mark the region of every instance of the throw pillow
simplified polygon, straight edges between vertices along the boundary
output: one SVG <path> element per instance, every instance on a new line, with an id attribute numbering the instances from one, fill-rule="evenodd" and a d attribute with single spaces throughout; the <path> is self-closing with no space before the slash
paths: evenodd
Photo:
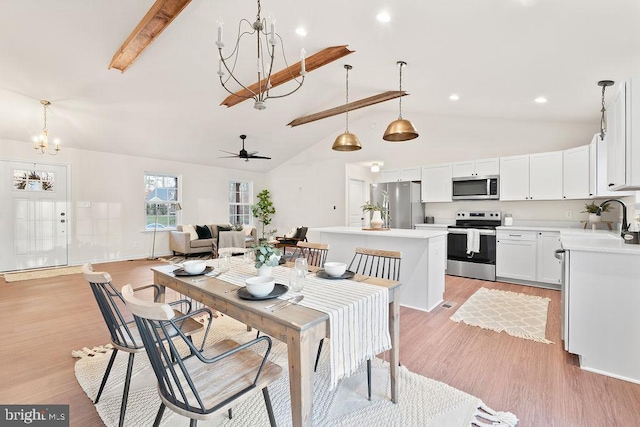
<path id="1" fill-rule="evenodd" d="M 217 228 L 218 232 L 218 236 L 221 231 L 232 231 L 232 226 L 230 225 L 218 225 Z"/>
<path id="2" fill-rule="evenodd" d="M 252 232 L 255 227 L 254 226 L 246 225 L 245 225 L 243 229 L 244 232 L 247 237 L 251 236 Z"/>
<path id="3" fill-rule="evenodd" d="M 196 225 L 196 231 L 199 239 L 211 239 L 212 237 L 211 232 L 207 226 L 206 225 L 202 226 Z"/>
<path id="4" fill-rule="evenodd" d="M 287 238 L 291 238 L 295 237 L 298 232 L 298 227 L 293 227 L 289 232 L 285 234 L 286 239 Z"/>
<path id="5" fill-rule="evenodd" d="M 190 234 L 190 240 L 196 240 L 198 239 L 198 235 L 195 229 L 192 225 L 183 225 L 182 227 L 182 231 Z"/>

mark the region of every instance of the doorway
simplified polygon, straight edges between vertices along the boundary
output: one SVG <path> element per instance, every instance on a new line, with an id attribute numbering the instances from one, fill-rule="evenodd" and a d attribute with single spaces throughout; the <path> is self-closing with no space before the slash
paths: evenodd
<path id="1" fill-rule="evenodd" d="M 363 222 L 363 212 L 361 208 L 365 200 L 365 182 L 362 180 L 350 178 L 349 180 L 348 201 L 348 226 L 361 227 Z"/>
<path id="2" fill-rule="evenodd" d="M 0 199 L 6 202 L 4 209 L 0 209 L 0 226 L 3 231 L 4 238 L 0 240 L 0 271 L 8 271 L 68 265 L 68 255 L 67 226 L 68 222 L 67 179 L 67 166 L 25 162 L 0 160 Z"/>

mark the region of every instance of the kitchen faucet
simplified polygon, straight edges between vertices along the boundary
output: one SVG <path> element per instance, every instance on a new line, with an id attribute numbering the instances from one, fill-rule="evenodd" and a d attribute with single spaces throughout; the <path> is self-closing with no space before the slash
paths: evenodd
<path id="1" fill-rule="evenodd" d="M 630 226 L 627 222 L 627 209 L 625 203 L 620 200 L 616 199 L 610 199 L 601 203 L 596 213 L 597 216 L 601 216 L 602 210 L 603 212 L 603 207 L 606 203 L 611 202 L 615 202 L 619 203 L 622 207 L 622 217 L 621 232 L 621 236 L 624 238 L 626 232 L 628 232 Z"/>

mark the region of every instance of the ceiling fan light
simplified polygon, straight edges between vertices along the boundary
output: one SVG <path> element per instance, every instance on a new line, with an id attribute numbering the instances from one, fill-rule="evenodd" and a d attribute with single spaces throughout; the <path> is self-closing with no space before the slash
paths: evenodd
<path id="1" fill-rule="evenodd" d="M 356 151 L 362 148 L 361 144 L 356 135 L 347 131 L 347 132 L 340 134 L 336 139 L 332 147 L 333 150 L 338 151 Z"/>
<path id="2" fill-rule="evenodd" d="M 388 125 L 386 130 L 383 136 L 383 140 L 390 142 L 402 142 L 414 139 L 418 137 L 419 135 L 416 129 L 412 123 L 408 120 L 399 118 Z"/>

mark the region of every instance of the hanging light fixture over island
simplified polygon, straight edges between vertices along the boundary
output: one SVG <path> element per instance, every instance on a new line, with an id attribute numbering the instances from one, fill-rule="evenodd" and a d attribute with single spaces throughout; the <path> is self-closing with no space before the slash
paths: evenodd
<path id="1" fill-rule="evenodd" d="M 362 147 L 360 142 L 355 134 L 349 132 L 348 127 L 348 115 L 349 111 L 348 108 L 345 114 L 346 118 L 346 128 L 345 132 L 339 135 L 336 139 L 332 147 L 333 150 L 338 151 L 356 151 L 361 149 Z M 346 71 L 346 101 L 345 105 L 348 105 L 348 91 L 349 87 L 348 82 L 348 74 L 352 67 L 351 65 L 345 64 L 344 67 Z"/>
<path id="2" fill-rule="evenodd" d="M 383 136 L 383 140 L 390 142 L 403 142 L 417 138 L 419 135 L 413 124 L 408 120 L 402 118 L 402 97 L 399 98 L 399 118 L 389 124 Z M 399 89 L 402 93 L 402 68 L 408 64 L 403 61 L 398 61 L 397 64 L 399 67 Z"/>

